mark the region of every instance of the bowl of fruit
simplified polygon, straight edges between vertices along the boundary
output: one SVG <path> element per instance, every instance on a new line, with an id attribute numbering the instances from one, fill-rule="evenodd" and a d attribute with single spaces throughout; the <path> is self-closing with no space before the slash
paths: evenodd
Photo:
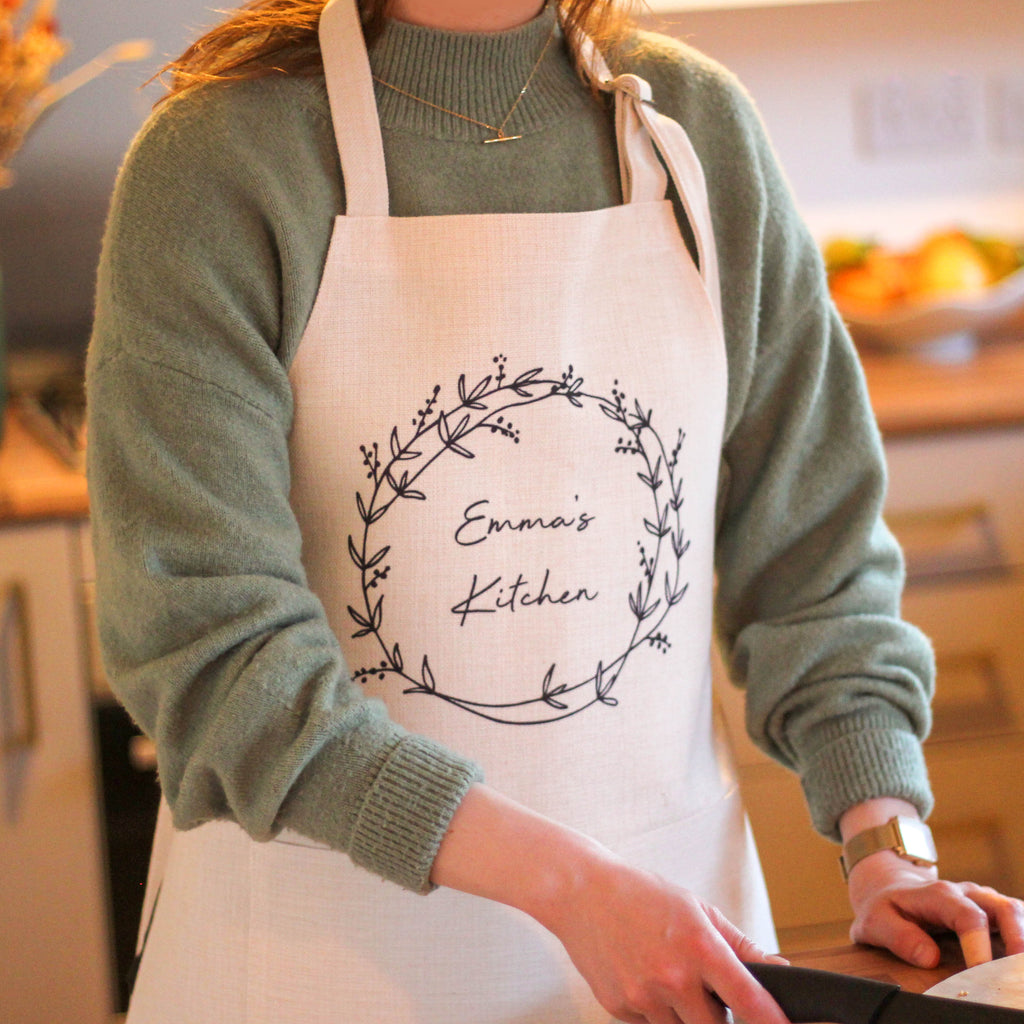
<path id="1" fill-rule="evenodd" d="M 969 358 L 976 348 L 978 336 L 1015 321 L 1024 310 L 1024 244 L 989 235 L 977 235 L 957 228 L 932 233 L 913 249 L 898 249 L 871 240 L 848 237 L 832 239 L 823 247 L 831 295 L 857 343 L 892 350 L 911 350 L 931 358 L 951 360 Z"/>

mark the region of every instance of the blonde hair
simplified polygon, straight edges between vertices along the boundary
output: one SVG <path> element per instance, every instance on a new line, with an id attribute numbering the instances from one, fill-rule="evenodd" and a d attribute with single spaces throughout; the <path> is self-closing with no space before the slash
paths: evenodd
<path id="1" fill-rule="evenodd" d="M 165 66 L 160 74 L 169 76 L 169 96 L 205 82 L 256 78 L 276 74 L 307 76 L 323 73 L 317 33 L 319 18 L 327 0 L 250 0 L 194 42 L 182 55 Z M 631 21 L 626 12 L 630 0 L 555 0 L 566 33 L 585 32 L 599 45 L 607 46 L 623 38 Z M 371 45 L 383 29 L 391 0 L 357 0 L 367 45 Z"/>

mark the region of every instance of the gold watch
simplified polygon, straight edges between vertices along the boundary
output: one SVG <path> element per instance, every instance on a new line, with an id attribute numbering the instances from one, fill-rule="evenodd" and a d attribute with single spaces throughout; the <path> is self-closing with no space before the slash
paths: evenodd
<path id="1" fill-rule="evenodd" d="M 844 877 L 847 881 L 854 866 L 870 854 L 888 849 L 919 866 L 934 866 L 937 862 L 937 854 L 931 830 L 923 821 L 913 817 L 897 816 L 882 825 L 867 829 L 855 835 L 844 844 L 840 862 Z"/>

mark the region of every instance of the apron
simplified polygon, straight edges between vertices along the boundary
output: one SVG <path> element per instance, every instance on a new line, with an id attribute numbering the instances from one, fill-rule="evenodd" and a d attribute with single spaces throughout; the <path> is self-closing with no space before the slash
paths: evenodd
<path id="1" fill-rule="evenodd" d="M 368 61 L 352 0 L 332 0 L 323 11 L 320 35 L 346 193 L 346 215 L 337 218 L 317 299 L 293 366 L 292 504 L 303 530 L 305 566 L 357 682 L 402 724 L 480 762 L 490 786 L 710 900 L 765 949 L 777 948 L 761 872 L 713 702 L 710 665 L 715 496 L 726 399 L 726 364 L 711 221 L 700 164 L 681 126 L 654 111 L 647 84 L 631 74 L 613 79 L 587 39 L 576 41 L 603 89 L 614 90 L 624 205 L 592 212 L 390 218 L 383 150 Z M 260 844 L 226 821 L 173 835 L 128 1024 L 189 1020 L 267 1024 L 346 1022 L 388 1024 L 607 1024 L 608 1019 L 554 937 L 516 910 L 446 889 L 417 896 L 354 866 L 347 857 L 289 832 Z M 697 239 L 699 269 L 689 255 L 666 193 L 666 166 L 672 175 Z M 171 832 L 165 808 L 157 833 Z"/>

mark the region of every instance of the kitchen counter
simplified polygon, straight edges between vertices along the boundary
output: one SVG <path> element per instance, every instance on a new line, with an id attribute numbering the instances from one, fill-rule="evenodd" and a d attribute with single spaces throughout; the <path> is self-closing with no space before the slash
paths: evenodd
<path id="1" fill-rule="evenodd" d="M 10 408 L 5 412 L 3 442 L 0 448 L 0 522 L 11 522 L 50 518 L 85 518 L 88 514 L 88 500 L 85 474 L 67 467 L 61 459 L 38 442 L 28 431 L 17 414 Z"/>
<path id="2" fill-rule="evenodd" d="M 1024 423 L 1024 337 L 982 343 L 970 361 L 948 364 L 930 361 L 919 356 L 862 351 L 862 361 L 872 402 L 883 434 L 887 436 L 934 432 L 944 430 L 995 427 Z"/>

